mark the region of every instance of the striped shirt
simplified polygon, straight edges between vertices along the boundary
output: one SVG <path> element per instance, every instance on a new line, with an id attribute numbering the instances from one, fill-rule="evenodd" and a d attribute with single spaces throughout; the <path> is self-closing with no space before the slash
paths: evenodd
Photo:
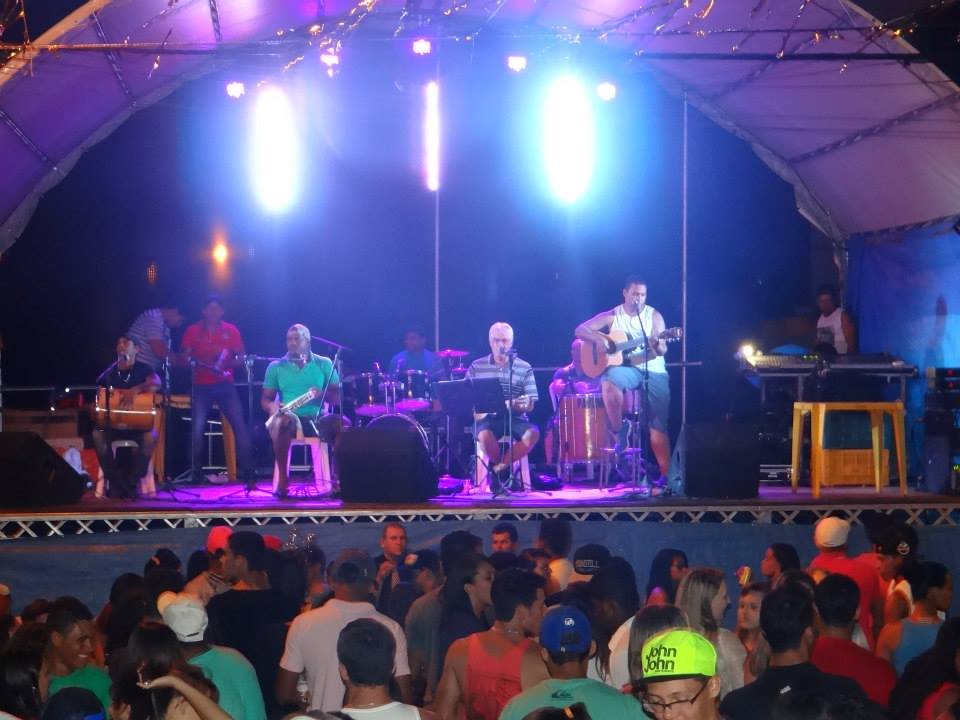
<path id="1" fill-rule="evenodd" d="M 469 378 L 495 378 L 499 379 L 505 399 L 513 399 L 523 395 L 527 396 L 534 400 L 538 400 L 538 393 L 532 366 L 527 362 L 517 357 L 513 362 L 513 371 L 511 376 L 508 363 L 501 368 L 494 362 L 492 354 L 472 361 L 467 373 Z"/>
<path id="2" fill-rule="evenodd" d="M 159 370 L 163 359 L 155 354 L 148 340 L 160 340 L 168 348 L 170 347 L 171 337 L 169 328 L 164 321 L 160 307 L 146 310 L 139 315 L 127 331 L 126 336 L 135 343 L 138 349 L 137 360 L 147 364 L 155 370 Z"/>

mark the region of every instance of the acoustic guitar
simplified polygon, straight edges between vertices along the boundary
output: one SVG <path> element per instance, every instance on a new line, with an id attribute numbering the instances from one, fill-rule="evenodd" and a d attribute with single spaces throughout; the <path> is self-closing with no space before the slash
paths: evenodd
<path id="1" fill-rule="evenodd" d="M 606 348 L 601 349 L 594 342 L 580 340 L 576 340 L 575 358 L 576 364 L 581 372 L 588 377 L 593 378 L 599 377 L 609 367 L 622 365 L 628 362 L 626 354 L 636 349 L 646 349 L 646 344 L 643 336 L 636 337 L 619 330 L 612 330 L 607 333 L 601 333 L 605 339 Z M 663 340 L 669 342 L 678 341 L 682 336 L 682 329 L 678 327 L 666 329 L 650 340 L 655 341 Z"/>

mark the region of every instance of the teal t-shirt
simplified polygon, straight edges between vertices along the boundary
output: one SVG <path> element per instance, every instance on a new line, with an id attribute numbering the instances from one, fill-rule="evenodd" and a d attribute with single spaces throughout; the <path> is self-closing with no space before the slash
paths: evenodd
<path id="1" fill-rule="evenodd" d="M 235 720 L 266 720 L 265 705 L 256 673 L 250 662 L 240 653 L 234 649 L 220 646 L 213 646 L 208 650 L 191 658 L 188 663 L 201 668 L 206 676 L 217 687 L 219 694 L 219 705 Z"/>
<path id="2" fill-rule="evenodd" d="M 327 378 L 331 376 L 330 385 L 337 385 L 340 381 L 332 362 L 329 358 L 313 354 L 311 360 L 302 368 L 285 358 L 271 362 L 267 368 L 263 385 L 263 389 L 279 391 L 282 404 L 286 404 L 306 392 L 312 387 L 322 389 L 327 382 Z M 302 417 L 311 417 L 317 414 L 317 406 L 315 401 L 298 408 L 295 413 Z"/>
<path id="3" fill-rule="evenodd" d="M 50 676 L 48 691 L 48 697 L 52 697 L 57 692 L 62 689 L 72 687 L 84 688 L 94 693 L 103 705 L 106 712 L 111 706 L 110 692 L 111 682 L 107 671 L 92 664 L 88 665 L 65 676 Z"/>
<path id="4" fill-rule="evenodd" d="M 647 717 L 640 704 L 633 696 L 624 694 L 598 681 L 587 678 L 581 678 L 564 680 L 551 678 L 541 682 L 511 699 L 502 712 L 498 720 L 520 720 L 533 711 L 543 707 L 564 708 L 579 702 L 584 703 L 590 716 L 597 719 L 608 720 L 634 720 Z"/>

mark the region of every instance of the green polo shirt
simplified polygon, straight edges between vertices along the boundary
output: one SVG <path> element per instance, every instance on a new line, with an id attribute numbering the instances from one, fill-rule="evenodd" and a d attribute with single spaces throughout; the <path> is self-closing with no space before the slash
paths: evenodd
<path id="1" fill-rule="evenodd" d="M 48 690 L 48 697 L 52 697 L 61 689 L 72 687 L 84 688 L 94 693 L 107 711 L 111 705 L 110 692 L 111 682 L 107 671 L 92 664 L 89 664 L 65 676 L 50 675 Z"/>
<path id="2" fill-rule="evenodd" d="M 306 392 L 312 387 L 322 389 L 327 382 L 327 378 L 332 376 L 329 384 L 338 385 L 340 381 L 330 358 L 312 354 L 311 360 L 302 368 L 285 358 L 271 362 L 266 371 L 263 388 L 267 390 L 279 391 L 282 405 L 288 403 Z M 298 408 L 295 412 L 302 417 L 311 417 L 317 414 L 317 403 L 312 402 Z"/>

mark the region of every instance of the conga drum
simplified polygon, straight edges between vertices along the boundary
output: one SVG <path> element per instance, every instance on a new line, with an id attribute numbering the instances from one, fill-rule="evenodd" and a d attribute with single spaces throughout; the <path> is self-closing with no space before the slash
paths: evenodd
<path id="1" fill-rule="evenodd" d="M 559 435 L 559 462 L 563 467 L 578 463 L 599 463 L 601 459 L 602 449 L 607 443 L 606 416 L 601 394 L 584 394 L 582 395 L 567 395 L 560 398 L 557 422 L 557 431 Z"/>

